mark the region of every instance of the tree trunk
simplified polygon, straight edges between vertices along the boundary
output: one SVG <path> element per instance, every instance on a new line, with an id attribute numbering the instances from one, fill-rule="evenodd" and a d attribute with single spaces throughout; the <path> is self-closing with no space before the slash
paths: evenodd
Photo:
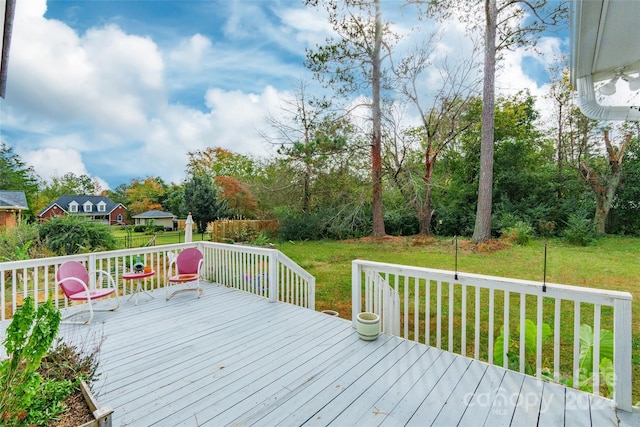
<path id="1" fill-rule="evenodd" d="M 477 209 L 473 238 L 474 243 L 487 241 L 491 236 L 491 225 L 494 149 L 494 122 L 495 88 L 496 46 L 496 36 L 497 14 L 496 0 L 485 0 L 485 14 L 486 20 L 484 62 L 483 91 L 482 126 L 481 137 L 480 170 Z"/>
<path id="2" fill-rule="evenodd" d="M 311 168 L 309 163 L 305 162 L 305 167 L 303 187 L 303 211 L 306 215 L 311 213 L 311 192 L 310 188 L 311 172 Z"/>
<path id="3" fill-rule="evenodd" d="M 375 36 L 374 51 L 372 57 L 372 109 L 373 131 L 371 150 L 373 192 L 372 208 L 373 212 L 372 219 L 372 237 L 381 237 L 386 235 L 383 215 L 382 192 L 382 169 L 381 146 L 381 117 L 380 94 L 381 64 L 381 59 L 380 54 L 382 39 L 382 30 L 380 4 L 380 0 L 375 0 L 376 17 L 375 18 Z"/>
<path id="4" fill-rule="evenodd" d="M 618 151 L 613 146 L 609 138 L 609 133 L 605 129 L 604 138 L 606 147 L 609 157 L 609 177 L 605 178 L 597 172 L 591 170 L 586 163 L 582 162 L 579 166 L 579 171 L 583 179 L 588 183 L 595 195 L 596 199 L 596 209 L 595 213 L 596 225 L 596 231 L 600 234 L 606 234 L 606 222 L 615 197 L 616 192 L 622 177 L 622 163 L 625 151 L 631 140 L 632 134 L 627 134 Z"/>
<path id="5" fill-rule="evenodd" d="M 563 132 L 563 106 L 560 102 L 559 106 L 558 119 L 558 128 L 557 159 L 558 179 L 557 198 L 562 200 L 563 192 L 563 161 L 564 157 Z"/>

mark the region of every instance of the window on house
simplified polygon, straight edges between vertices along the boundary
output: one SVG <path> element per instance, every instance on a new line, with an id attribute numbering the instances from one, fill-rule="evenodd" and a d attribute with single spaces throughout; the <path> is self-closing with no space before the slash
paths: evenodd
<path id="1" fill-rule="evenodd" d="M 69 212 L 73 213 L 77 213 L 78 211 L 78 204 L 75 202 L 73 202 L 69 204 Z"/>
<path id="2" fill-rule="evenodd" d="M 98 213 L 99 212 L 105 212 L 106 210 L 106 204 L 103 202 L 99 202 L 97 206 Z"/>
<path id="3" fill-rule="evenodd" d="M 123 220 L 123 216 L 122 214 L 118 214 L 116 218 L 117 220 L 117 222 L 122 222 Z"/>
<path id="4" fill-rule="evenodd" d="M 83 205 L 85 213 L 86 212 L 92 212 L 92 210 L 93 204 L 91 202 L 87 202 Z"/>

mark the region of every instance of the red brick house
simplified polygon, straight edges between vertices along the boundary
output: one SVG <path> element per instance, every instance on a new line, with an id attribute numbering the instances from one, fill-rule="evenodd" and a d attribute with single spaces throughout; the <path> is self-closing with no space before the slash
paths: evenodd
<path id="1" fill-rule="evenodd" d="M 76 215 L 85 217 L 90 220 L 103 223 L 109 225 L 123 225 L 128 224 L 126 216 L 127 208 L 120 203 L 115 203 L 107 197 L 101 196 L 65 195 L 60 197 L 37 214 L 37 219 L 41 223 L 53 217 L 65 215 Z"/>

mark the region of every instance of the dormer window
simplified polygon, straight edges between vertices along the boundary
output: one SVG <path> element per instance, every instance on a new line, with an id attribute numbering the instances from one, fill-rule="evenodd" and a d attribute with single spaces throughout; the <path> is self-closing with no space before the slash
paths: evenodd
<path id="1" fill-rule="evenodd" d="M 77 202 L 73 201 L 69 204 L 69 212 L 73 213 L 77 213 L 78 211 L 78 206 L 79 206 Z"/>
<path id="2" fill-rule="evenodd" d="M 97 211 L 100 212 L 105 212 L 106 210 L 106 203 L 103 201 L 102 201 L 97 204 Z"/>
<path id="3" fill-rule="evenodd" d="M 83 206 L 85 212 L 92 212 L 92 210 L 93 204 L 90 202 L 88 201 L 84 203 Z"/>

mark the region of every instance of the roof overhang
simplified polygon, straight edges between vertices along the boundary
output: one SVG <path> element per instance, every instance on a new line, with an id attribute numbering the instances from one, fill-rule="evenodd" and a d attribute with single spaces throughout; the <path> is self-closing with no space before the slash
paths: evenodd
<path id="1" fill-rule="evenodd" d="M 578 93 L 578 104 L 585 115 L 591 118 L 605 120 L 640 120 L 640 106 L 627 105 L 607 106 L 598 104 L 595 94 L 594 83 L 612 79 L 621 73 L 634 78 L 640 71 L 640 5 L 638 1 L 620 0 L 571 0 L 570 18 L 571 32 L 571 81 Z"/>

